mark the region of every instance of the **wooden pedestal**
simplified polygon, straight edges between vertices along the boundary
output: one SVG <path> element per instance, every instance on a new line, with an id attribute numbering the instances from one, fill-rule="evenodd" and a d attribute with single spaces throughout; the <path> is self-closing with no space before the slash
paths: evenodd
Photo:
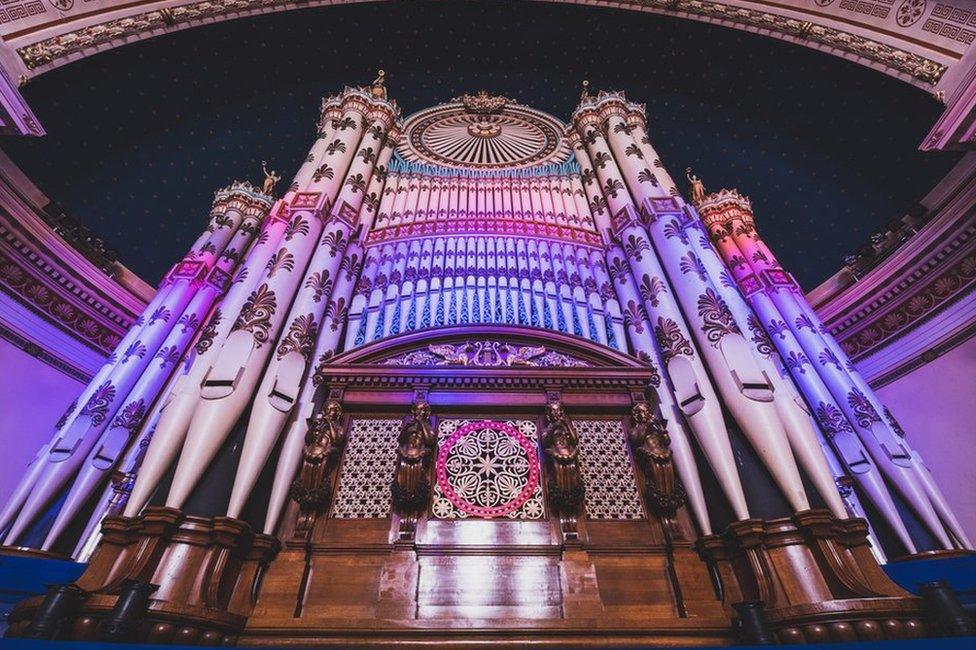
<path id="1" fill-rule="evenodd" d="M 150 600 L 148 610 L 135 636 L 137 640 L 150 643 L 217 645 L 234 643 L 253 606 L 252 598 L 263 571 L 279 550 L 280 545 L 276 538 L 252 532 L 245 522 L 224 517 L 208 518 L 189 516 L 170 508 L 152 507 L 136 518 L 115 517 L 104 520 L 102 539 L 87 568 L 76 584 L 90 594 L 64 637 L 75 640 L 98 640 L 101 636 L 105 622 L 119 598 L 119 590 L 125 580 L 135 580 L 159 585 Z M 11 614 L 9 636 L 19 636 L 25 631 L 42 598 L 36 597 L 23 601 Z"/>
<path id="2" fill-rule="evenodd" d="M 799 512 L 789 518 L 769 520 L 752 519 L 733 523 L 721 534 L 701 538 L 696 545 L 700 555 L 710 566 L 721 583 L 724 604 L 728 607 L 737 602 L 755 600 L 765 603 L 766 619 L 781 643 L 806 643 L 915 638 L 924 635 L 921 601 L 895 585 L 884 573 L 870 552 L 866 536 L 867 524 L 861 519 L 837 520 L 825 509 Z"/>

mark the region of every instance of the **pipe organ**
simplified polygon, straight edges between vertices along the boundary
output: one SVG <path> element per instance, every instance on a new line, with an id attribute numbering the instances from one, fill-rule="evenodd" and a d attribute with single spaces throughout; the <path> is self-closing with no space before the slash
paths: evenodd
<path id="1" fill-rule="evenodd" d="M 695 177 L 691 200 L 684 199 L 650 143 L 644 109 L 618 93 L 584 94 L 568 124 L 504 97 L 470 94 L 403 118 L 380 80 L 371 88 L 349 88 L 323 102 L 316 140 L 282 197 L 240 182 L 216 192 L 208 227 L 164 280 L 145 313 L 64 416 L 0 515 L 4 544 L 67 552 L 91 563 L 77 586 L 92 594 L 64 635 L 97 640 L 124 584 L 156 584 L 139 638 L 155 642 L 350 643 L 372 633 L 466 640 L 466 630 L 524 643 L 533 628 L 551 630 L 553 643 L 579 642 L 595 633 L 617 642 L 722 641 L 730 634 L 734 603 L 764 595 L 767 615 L 781 640 L 911 637 L 923 630 L 918 602 L 886 581 L 876 562 L 886 554 L 972 547 L 933 479 L 897 424 L 825 329 L 757 231 L 751 203 L 732 189 L 708 195 Z M 226 482 L 227 499 L 216 511 L 194 512 L 193 495 L 214 490 Z M 28 634 L 40 603 L 25 601 L 12 617 L 14 633 Z M 859 627 L 853 629 L 828 601 L 855 601 Z M 188 597 L 181 587 L 197 570 L 216 582 Z M 216 478 L 216 462 L 233 452 L 236 471 Z M 776 568 L 751 574 L 745 567 L 765 564 Z"/>

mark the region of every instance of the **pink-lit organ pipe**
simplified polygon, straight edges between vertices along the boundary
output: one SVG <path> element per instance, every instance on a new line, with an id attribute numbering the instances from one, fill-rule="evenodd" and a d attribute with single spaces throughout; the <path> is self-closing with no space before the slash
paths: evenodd
<path id="1" fill-rule="evenodd" d="M 690 439 L 691 435 L 685 413 L 675 400 L 676 393 L 668 375 L 660 371 L 665 365 L 652 336 L 652 329 L 640 301 L 632 275 L 622 270 L 625 256 L 618 243 L 610 242 L 610 228 L 605 209 L 594 209 L 595 224 L 608 242 L 606 253 L 594 252 L 591 257 L 591 266 L 608 310 L 615 316 L 624 310 L 622 328 L 614 317 L 607 331 L 620 327 L 619 340 L 629 340 L 635 354 L 650 362 L 656 373 L 652 384 L 656 391 L 658 406 L 672 440 L 672 447 L 678 472 L 686 491 L 691 509 L 702 534 L 710 534 L 712 530 L 704 492 Z M 580 187 L 582 201 L 597 205 L 602 197 L 595 183 L 591 182 Z M 577 136 L 573 141 L 574 151 L 585 176 L 593 174 L 588 158 Z M 617 269 L 612 279 L 607 269 L 611 264 Z M 735 475 L 739 495 L 743 493 Z"/>
<path id="2" fill-rule="evenodd" d="M 90 453 L 73 483 L 70 491 L 42 546 L 45 551 L 50 548 L 104 478 L 115 466 L 128 444 L 139 429 L 157 397 L 202 324 L 207 318 L 216 299 L 232 282 L 234 270 L 260 227 L 263 214 L 255 211 L 245 216 L 235 209 L 228 209 L 224 217 L 237 225 L 234 235 L 204 279 L 181 317 L 162 344 L 151 365 L 143 373 L 118 413 Z"/>
<path id="3" fill-rule="evenodd" d="M 293 223 L 278 202 L 272 209 L 255 241 L 244 257 L 227 292 L 219 302 L 204 327 L 200 338 L 194 346 L 189 362 L 166 397 L 165 405 L 124 511 L 125 516 L 135 516 L 153 495 L 160 481 L 178 455 L 184 443 L 192 415 L 201 398 L 201 384 L 207 377 L 217 355 L 235 323 L 232 317 L 233 305 L 240 305 L 255 291 L 270 260 L 277 250 L 286 230 Z"/>
<path id="4" fill-rule="evenodd" d="M 808 393 L 810 403 L 817 401 L 814 412 L 825 431 L 854 432 L 863 447 L 856 448 L 845 436 L 833 433 L 833 442 L 839 453 L 851 455 L 846 464 L 867 468 L 867 464 L 856 460 L 865 448 L 871 460 L 916 513 L 929 531 L 947 548 L 951 543 L 920 481 L 911 455 L 882 419 L 868 395 L 874 393 L 864 384 L 858 384 L 851 376 L 857 374 L 833 339 L 819 324 L 791 277 L 779 267 L 775 259 L 756 234 L 749 201 L 733 192 L 724 191 L 706 198 L 700 207 L 713 238 L 730 268 L 750 273 L 744 292 L 754 301 L 752 294 L 762 295 L 765 314 L 759 314 L 774 343 L 792 336 L 799 348 L 784 353 L 784 358 L 795 378 L 815 373 L 832 398 L 828 401 Z M 893 522 L 896 513 L 884 515 L 902 538 L 908 535 Z M 909 540 L 905 545 L 914 548 Z"/>
<path id="5" fill-rule="evenodd" d="M 143 419 L 146 409 L 126 399 L 152 363 L 161 363 L 158 357 L 169 334 L 174 328 L 183 329 L 196 315 L 185 309 L 200 287 L 199 278 L 207 273 L 217 257 L 227 246 L 240 224 L 240 213 L 226 211 L 226 206 L 217 204 L 208 235 L 197 241 L 204 241 L 175 267 L 167 277 L 164 297 L 152 312 L 144 315 L 146 322 L 140 328 L 139 336 L 124 350 L 114 366 L 55 444 L 51 445 L 29 494 L 4 541 L 14 544 L 60 491 L 77 473 L 105 430 L 115 422 L 117 413 L 127 420 Z M 135 404 L 129 413 L 122 413 L 123 404 Z M 172 370 L 172 364 L 167 361 L 166 365 Z"/>
<path id="6" fill-rule="evenodd" d="M 347 93 L 344 99 L 342 116 L 335 128 L 334 137 L 324 151 L 323 164 L 330 173 L 313 175 L 308 185 L 291 194 L 289 227 L 278 250 L 269 260 L 259 284 L 242 305 L 227 305 L 228 313 L 235 314 L 235 323 L 201 386 L 201 397 L 193 413 L 166 502 L 167 506 L 178 508 L 182 506 L 246 407 L 252 400 L 266 362 L 275 350 L 276 339 L 284 326 L 288 307 L 298 288 L 317 246 L 326 245 L 333 230 L 324 229 L 325 222 L 343 205 L 333 202 L 351 164 L 363 131 L 364 120 L 372 105 L 368 97 L 357 93 Z"/>
<path id="7" fill-rule="evenodd" d="M 792 362 L 794 380 L 806 398 L 820 427 L 843 462 L 845 467 L 904 545 L 914 553 L 915 545 L 898 513 L 881 475 L 854 431 L 856 419 L 849 419 L 845 413 L 847 409 L 836 402 L 817 372 L 798 372 L 804 368 L 798 361 L 806 358 L 802 346 L 789 328 L 780 328 L 768 337 L 780 352 L 781 358 Z M 733 277 L 740 287 L 756 313 L 758 320 L 752 327 L 757 330 L 765 324 L 782 320 L 768 293 L 757 290 L 754 276 L 720 220 L 721 216 L 718 208 L 724 204 L 710 201 L 701 205 L 711 238 Z"/>
<path id="8" fill-rule="evenodd" d="M 298 287 L 283 332 L 255 395 L 227 512 L 230 517 L 238 517 L 263 467 L 300 396 L 301 386 L 314 360 L 313 353 L 329 297 L 326 292 L 332 284 L 344 257 L 375 167 L 394 116 L 386 113 L 366 129 L 337 198 L 329 220 L 325 224 L 319 244 Z"/>
<path id="9" fill-rule="evenodd" d="M 722 390 L 726 403 L 739 422 L 754 422 L 743 429 L 795 510 L 807 509 L 808 505 L 793 455 L 797 457 L 835 516 L 844 517 L 846 512 L 808 416 L 788 379 L 784 380 L 761 341 L 746 338 L 751 312 L 742 300 L 736 286 L 726 286 L 713 277 L 715 269 L 723 266 L 711 246 L 700 247 L 701 233 L 688 233 L 685 228 L 698 221 L 697 215 L 687 210 L 679 198 L 671 196 L 658 179 L 669 177 L 666 171 L 657 168 L 658 157 L 648 141 L 641 148 L 633 135 L 641 120 L 625 121 L 633 112 L 622 102 L 607 102 L 603 110 L 608 142 L 632 195 L 641 201 L 641 212 L 655 246 L 688 317 L 697 322 L 693 330 L 699 337 L 700 348 L 706 356 L 710 354 L 709 364 L 720 387 L 731 378 L 735 382 Z M 658 279 L 649 277 L 647 289 L 651 292 Z M 729 367 L 729 373 L 713 370 L 724 363 Z"/>

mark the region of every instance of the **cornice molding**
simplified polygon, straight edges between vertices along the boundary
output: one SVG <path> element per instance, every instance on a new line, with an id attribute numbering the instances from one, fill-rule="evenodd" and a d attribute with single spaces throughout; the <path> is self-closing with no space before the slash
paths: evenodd
<path id="1" fill-rule="evenodd" d="M 933 216 L 911 239 L 857 282 L 838 277 L 832 278 L 810 293 L 808 297 L 829 330 L 856 363 L 878 355 L 880 351 L 918 332 L 920 328 L 970 296 L 976 288 L 976 154 L 970 154 L 924 199 Z M 957 330 L 924 343 L 929 348 L 947 351 L 946 345 L 952 340 L 952 347 L 966 340 Z M 880 378 L 904 375 L 908 370 L 881 368 L 872 373 Z M 922 364 L 913 360 L 912 369 Z M 963 331 L 972 332 L 973 328 L 965 327 Z"/>
<path id="2" fill-rule="evenodd" d="M 930 89 L 965 52 L 972 29 L 965 21 L 956 25 L 956 15 L 936 16 L 934 12 L 947 3 L 922 2 L 921 14 L 907 18 L 899 14 L 900 5 L 877 2 L 850 3 L 844 0 L 777 0 L 558 0 L 577 4 L 654 13 L 721 25 L 777 38 L 829 53 L 881 71 L 918 86 Z M 229 19 L 302 8 L 361 2 L 370 0 L 211 0 L 199 1 L 93 0 L 89 3 L 60 0 L 57 8 L 40 0 L 17 0 L 18 5 L 9 7 L 0 18 L 6 17 L 4 41 L 12 48 L 5 64 L 10 77 L 32 76 L 101 51 L 170 32 Z M 971 9 L 972 0 L 954 0 L 951 9 L 961 4 L 963 13 Z"/>

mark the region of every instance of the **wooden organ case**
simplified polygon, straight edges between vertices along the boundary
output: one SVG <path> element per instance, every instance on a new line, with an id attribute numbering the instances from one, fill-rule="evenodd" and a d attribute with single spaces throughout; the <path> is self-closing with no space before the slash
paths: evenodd
<path id="1" fill-rule="evenodd" d="M 729 642 L 731 622 L 705 565 L 692 548 L 697 536 L 683 504 L 671 517 L 659 516 L 628 439 L 633 405 L 646 401 L 653 370 L 632 358 L 563 334 L 498 326 L 405 334 L 346 353 L 320 368 L 322 411 L 331 447 L 304 464 L 279 531 L 284 547 L 265 574 L 259 598 L 239 642 L 247 644 L 350 646 L 360 644 L 421 646 L 436 642 L 454 647 L 473 647 L 489 641 L 553 646 L 655 643 L 686 646 Z M 552 427 L 560 409 L 575 436 L 573 466 L 566 466 Z M 411 455 L 411 436 L 427 431 L 426 453 Z"/>

